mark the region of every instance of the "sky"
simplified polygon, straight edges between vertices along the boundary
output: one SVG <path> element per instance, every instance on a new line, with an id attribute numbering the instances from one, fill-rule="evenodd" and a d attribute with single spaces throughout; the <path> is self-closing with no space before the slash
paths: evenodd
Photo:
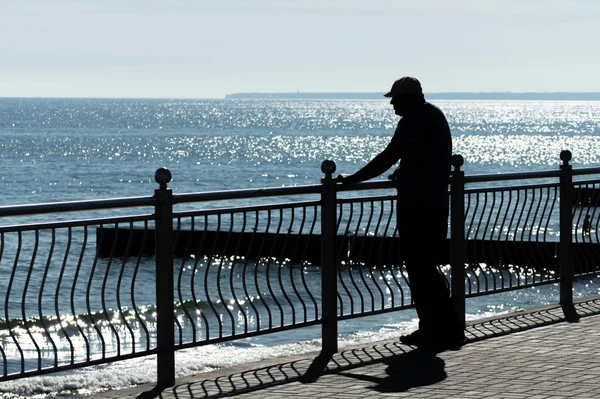
<path id="1" fill-rule="evenodd" d="M 427 0 L 162 0 L 0 0 L 0 97 L 223 98 L 226 94 L 244 92 L 386 92 L 396 78 L 408 75 L 419 78 L 425 92 L 600 92 L 600 0 Z"/>

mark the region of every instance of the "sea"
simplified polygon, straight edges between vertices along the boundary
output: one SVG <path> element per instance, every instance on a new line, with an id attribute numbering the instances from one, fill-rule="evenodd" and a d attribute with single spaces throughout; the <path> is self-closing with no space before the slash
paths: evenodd
<path id="1" fill-rule="evenodd" d="M 386 100 L 351 98 L 254 98 L 198 99 L 102 99 L 0 98 L 0 206 L 152 195 L 157 186 L 153 176 L 157 168 L 166 167 L 172 172 L 173 180 L 168 186 L 176 193 L 318 184 L 322 176 L 320 166 L 323 160 L 335 160 L 338 173 L 352 173 L 371 159 L 387 145 L 399 120 Z M 600 100 L 542 99 L 442 99 L 430 101 L 444 110 L 451 127 L 454 153 L 464 155 L 466 174 L 491 174 L 559 169 L 561 149 L 572 151 L 574 168 L 600 166 Z M 0 398 L 75 398 L 156 380 L 155 358 L 150 356 L 100 366 L 0 383 Z M 176 358 L 178 377 L 264 359 L 315 351 L 320 347 L 318 326 L 305 329 L 179 351 Z M 340 322 L 340 348 L 393 338 L 416 327 L 415 311 L 408 310 Z M 558 302 L 557 286 L 541 287 L 475 298 L 467 301 L 467 318 L 472 319 Z M 595 278 L 575 283 L 575 297 L 600 294 L 600 286 Z"/>

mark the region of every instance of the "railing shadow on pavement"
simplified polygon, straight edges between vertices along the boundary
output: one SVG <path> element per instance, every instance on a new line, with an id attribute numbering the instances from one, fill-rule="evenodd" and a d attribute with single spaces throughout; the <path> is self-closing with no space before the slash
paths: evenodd
<path id="1" fill-rule="evenodd" d="M 562 322 L 574 322 L 564 312 L 560 305 L 553 304 L 546 306 L 512 313 L 507 317 L 494 317 L 477 320 L 477 322 L 470 323 L 466 330 L 466 335 L 468 342 L 472 342 L 495 337 Z M 573 304 L 573 311 L 581 318 L 600 314 L 600 297 L 596 298 L 589 298 L 575 300 Z"/>
<path id="2" fill-rule="evenodd" d="M 364 381 L 371 381 L 375 384 L 370 388 L 378 392 L 403 392 L 413 387 L 431 385 L 441 381 L 446 377 L 444 361 L 433 352 L 416 350 L 398 342 L 384 342 L 364 347 L 357 347 L 346 349 L 332 355 L 327 353 L 297 355 L 287 362 L 272 364 L 250 370 L 243 370 L 227 375 L 220 374 L 216 371 L 199 376 L 186 378 L 173 387 L 162 390 L 154 388 L 140 394 L 136 398 L 174 398 L 178 399 L 197 398 L 212 399 L 228 397 L 295 382 L 308 385 L 329 374 L 336 374 Z M 482 319 L 472 322 L 467 322 L 466 334 L 468 343 L 489 339 L 534 328 L 568 321 L 559 305 L 554 305 Z M 581 318 L 600 314 L 600 297 L 576 301 L 573 306 Z M 387 364 L 386 377 L 368 375 L 355 371 L 363 367 L 377 363 Z"/>
<path id="3" fill-rule="evenodd" d="M 357 368 L 407 355 L 413 351 L 410 347 L 403 345 L 398 342 L 393 342 L 361 348 L 355 348 L 339 352 L 332 355 L 326 354 L 318 354 L 313 357 L 309 354 L 295 356 L 298 360 L 274 364 L 225 376 L 221 375 L 214 378 L 202 377 L 201 381 L 184 382 L 163 390 L 152 389 L 137 396 L 139 398 L 201 398 L 212 399 L 226 397 L 259 390 L 274 386 L 296 382 L 304 384 L 309 384 L 317 381 L 321 375 L 338 373 Z"/>

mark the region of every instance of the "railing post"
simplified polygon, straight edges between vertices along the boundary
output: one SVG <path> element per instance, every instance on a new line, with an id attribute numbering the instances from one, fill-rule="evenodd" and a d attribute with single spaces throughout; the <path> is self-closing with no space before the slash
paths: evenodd
<path id="1" fill-rule="evenodd" d="M 155 174 L 155 180 L 161 186 L 154 191 L 159 203 L 155 206 L 155 224 L 156 294 L 157 332 L 157 383 L 159 387 L 169 387 L 175 385 L 174 331 L 174 313 L 173 294 L 174 290 L 173 267 L 173 201 L 172 190 L 166 187 L 172 179 L 171 172 L 166 168 L 159 168 Z"/>
<path id="2" fill-rule="evenodd" d="M 337 275 L 336 252 L 336 233 L 337 228 L 336 213 L 337 202 L 336 183 L 332 176 L 336 169 L 336 165 L 334 161 L 326 160 L 321 164 L 321 169 L 325 176 L 321 181 L 322 185 L 321 200 L 321 273 L 322 319 L 322 352 L 328 354 L 332 354 L 338 351 L 338 344 L 337 337 L 338 333 L 337 316 Z"/>
<path id="3" fill-rule="evenodd" d="M 559 214 L 559 229 L 560 233 L 559 250 L 560 292 L 560 304 L 563 310 L 565 317 L 568 321 L 575 321 L 579 319 L 573 304 L 573 270 L 572 247 L 572 215 L 573 199 L 572 166 L 568 163 L 572 158 L 572 153 L 566 149 L 560 152 L 560 158 L 563 163 L 560 167 L 560 191 Z"/>
<path id="4" fill-rule="evenodd" d="M 452 299 L 455 311 L 464 330 L 466 325 L 465 282 L 465 240 L 464 191 L 465 191 L 464 172 L 460 168 L 464 164 L 464 160 L 462 156 L 457 154 L 452 156 L 451 162 L 453 169 L 450 181 L 450 202 L 451 206 L 450 219 L 450 239 L 451 261 L 451 289 Z"/>

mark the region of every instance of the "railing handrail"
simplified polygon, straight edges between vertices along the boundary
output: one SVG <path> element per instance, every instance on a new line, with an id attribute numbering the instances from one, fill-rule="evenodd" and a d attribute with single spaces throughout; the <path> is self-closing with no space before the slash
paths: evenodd
<path id="1" fill-rule="evenodd" d="M 522 180 L 538 178 L 559 178 L 559 171 L 557 170 L 555 171 L 544 171 L 522 172 L 507 173 L 497 174 L 493 174 L 465 175 L 465 183 L 491 182 L 494 181 L 517 180 Z"/>
<path id="2" fill-rule="evenodd" d="M 560 175 L 560 170 L 554 170 L 552 171 L 542 171 L 520 172 L 511 173 L 493 174 L 465 175 L 465 183 L 512 180 L 522 180 L 536 178 L 558 178 Z M 585 168 L 573 169 L 573 176 L 579 175 L 600 174 L 600 167 L 593 167 L 591 168 Z"/>
<path id="3" fill-rule="evenodd" d="M 487 193 L 502 191 L 509 189 L 514 191 L 515 190 L 538 189 L 558 187 L 560 182 L 556 182 L 549 183 L 527 184 L 512 185 L 510 186 L 505 185 L 497 187 L 484 186 L 475 188 L 465 188 L 465 193 L 480 193 L 489 192 Z"/>
<path id="4" fill-rule="evenodd" d="M 305 194 L 319 194 L 322 190 L 322 185 L 318 184 L 312 184 L 310 185 L 287 186 L 281 187 L 271 187 L 252 189 L 241 189 L 225 190 L 202 192 L 178 194 L 173 194 L 174 204 L 194 202 L 204 202 L 220 200 L 228 200 L 243 199 L 261 197 L 270 197 Z"/>
<path id="5" fill-rule="evenodd" d="M 32 223 L 22 223 L 0 226 L 0 233 L 46 229 L 55 229 L 73 227 L 80 227 L 103 224 L 112 224 L 127 223 L 153 220 L 153 214 L 141 214 L 137 215 L 129 215 L 113 217 L 93 218 L 59 221 Z"/>
<path id="6" fill-rule="evenodd" d="M 0 206 L 0 217 L 15 216 L 22 216 L 49 213 L 56 213 L 76 211 L 96 210 L 118 208 L 129 208 L 143 206 L 155 206 L 159 201 L 153 196 L 142 196 L 138 197 L 131 197 L 72 201 L 19 205 Z"/>
<path id="7" fill-rule="evenodd" d="M 574 176 L 578 175 L 582 175 L 595 174 L 600 173 L 600 167 L 592 167 L 588 168 L 583 168 L 573 169 L 572 172 Z"/>

